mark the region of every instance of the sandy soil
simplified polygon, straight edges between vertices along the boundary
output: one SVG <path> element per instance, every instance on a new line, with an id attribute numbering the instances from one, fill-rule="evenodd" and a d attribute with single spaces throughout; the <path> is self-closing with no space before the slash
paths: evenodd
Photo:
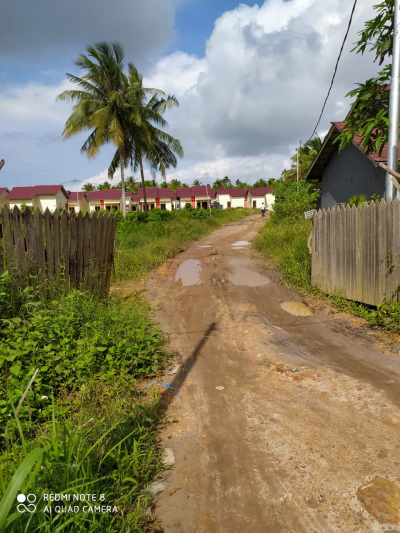
<path id="1" fill-rule="evenodd" d="M 399 431 L 400 414 L 399 363 L 399 344 L 385 346 L 362 320 L 335 312 L 326 304 L 308 301 L 287 290 L 251 251 L 250 243 L 266 219 L 254 216 L 222 228 L 194 244 L 162 268 L 147 284 L 147 294 L 162 327 L 169 333 L 180 367 L 176 374 L 166 377 L 174 390 L 163 389 L 166 415 L 170 422 L 162 433 L 162 444 L 175 450 L 176 464 L 165 476 L 169 487 L 156 497 L 156 515 L 166 533 L 192 533 L 371 532 L 400 531 L 396 523 L 383 524 L 368 512 L 357 497 L 358 489 L 378 475 L 400 484 Z"/>

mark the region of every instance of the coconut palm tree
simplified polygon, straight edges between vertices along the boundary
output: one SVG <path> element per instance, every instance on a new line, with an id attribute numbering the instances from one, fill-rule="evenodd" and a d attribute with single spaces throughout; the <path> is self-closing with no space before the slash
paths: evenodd
<path id="1" fill-rule="evenodd" d="M 67 78 L 76 85 L 78 89 L 65 91 L 58 96 L 58 100 L 74 102 L 73 111 L 66 123 L 63 133 L 64 140 L 84 131 L 91 131 L 80 151 L 90 158 L 94 158 L 99 152 L 102 146 L 111 141 L 115 145 L 119 154 L 119 164 L 121 173 L 122 193 L 121 201 L 124 219 L 126 214 L 124 170 L 128 162 L 129 155 L 126 151 L 127 141 L 127 124 L 133 123 L 140 124 L 140 115 L 126 96 L 129 90 L 126 77 L 123 72 L 124 64 L 124 52 L 121 45 L 101 42 L 87 48 L 87 55 L 80 55 L 75 62 L 76 66 L 83 70 L 84 74 L 81 78 L 72 74 L 67 74 Z"/>
<path id="2" fill-rule="evenodd" d="M 157 89 L 143 87 L 143 79 L 134 66 L 129 64 L 125 83 L 127 87 L 127 100 L 136 111 L 138 116 L 138 120 L 128 122 L 126 126 L 127 130 L 125 152 L 128 156 L 133 171 L 140 169 L 145 207 L 147 212 L 147 203 L 144 174 L 144 163 L 147 163 L 154 178 L 156 173 L 160 171 L 165 181 L 166 171 L 169 167 L 177 168 L 177 157 L 183 157 L 183 150 L 179 141 L 161 129 L 169 125 L 162 116 L 167 110 L 180 105 L 174 95 L 168 95 Z M 120 164 L 120 153 L 118 149 L 109 168 L 109 175 L 113 174 Z"/>
<path id="3" fill-rule="evenodd" d="M 311 165 L 322 146 L 323 141 L 317 136 L 301 146 L 291 158 L 292 164 L 291 169 L 282 171 L 282 178 L 285 184 L 289 184 L 296 180 L 297 180 L 297 169 L 298 171 L 299 179 L 303 179 L 307 173 Z"/>
<path id="4" fill-rule="evenodd" d="M 203 183 L 199 181 L 201 180 L 196 179 L 194 180 L 193 181 L 192 186 L 201 186 L 202 184 Z"/>

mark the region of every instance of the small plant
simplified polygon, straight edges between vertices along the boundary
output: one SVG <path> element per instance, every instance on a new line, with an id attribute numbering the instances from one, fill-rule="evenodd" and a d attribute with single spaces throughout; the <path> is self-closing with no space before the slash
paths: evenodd
<path id="1" fill-rule="evenodd" d="M 367 199 L 365 195 L 361 194 L 357 195 L 356 195 L 350 198 L 347 205 L 350 207 L 354 207 L 352 206 L 359 207 L 363 206 L 367 203 Z"/>

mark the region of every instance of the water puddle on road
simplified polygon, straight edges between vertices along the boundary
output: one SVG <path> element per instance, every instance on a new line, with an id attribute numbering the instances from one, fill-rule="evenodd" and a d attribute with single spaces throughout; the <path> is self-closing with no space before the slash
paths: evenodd
<path id="1" fill-rule="evenodd" d="M 234 285 L 247 286 L 252 287 L 256 287 L 266 285 L 270 283 L 270 280 L 264 275 L 250 268 L 250 261 L 246 259 L 231 259 L 230 264 L 234 270 L 233 274 L 230 277 L 230 282 Z"/>
<path id="2" fill-rule="evenodd" d="M 211 245 L 201 245 L 197 246 L 197 248 L 210 248 L 213 246 Z"/>
<path id="3" fill-rule="evenodd" d="M 247 246 L 251 244 L 249 241 L 238 241 L 234 243 L 233 242 L 232 247 L 240 247 Z"/>
<path id="4" fill-rule="evenodd" d="M 175 282 L 181 280 L 182 286 L 188 286 L 199 285 L 201 284 L 200 277 L 200 273 L 202 269 L 200 261 L 192 259 L 188 259 L 180 264 L 175 276 Z"/>
<path id="5" fill-rule="evenodd" d="M 312 312 L 302 303 L 298 302 L 292 302 L 294 301 L 290 302 L 285 302 L 281 303 L 281 308 L 285 311 L 295 316 L 312 316 Z"/>

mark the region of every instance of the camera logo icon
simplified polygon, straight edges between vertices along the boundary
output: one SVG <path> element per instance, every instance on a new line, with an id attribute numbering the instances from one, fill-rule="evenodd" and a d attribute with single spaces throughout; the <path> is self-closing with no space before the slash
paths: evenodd
<path id="1" fill-rule="evenodd" d="M 17 496 L 17 500 L 19 503 L 17 506 L 17 510 L 20 514 L 21 513 L 27 512 L 32 513 L 36 511 L 36 506 L 35 504 L 36 500 L 36 496 L 33 494 L 23 495 L 25 494 L 20 494 Z M 27 502 L 26 506 L 25 502 Z"/>

